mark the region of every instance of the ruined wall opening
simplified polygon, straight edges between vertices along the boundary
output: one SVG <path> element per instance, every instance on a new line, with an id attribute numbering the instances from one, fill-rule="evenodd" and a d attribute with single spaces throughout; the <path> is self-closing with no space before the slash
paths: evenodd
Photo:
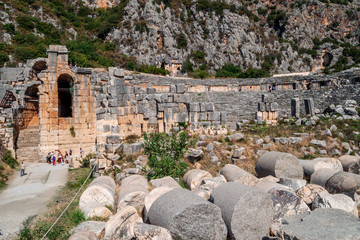
<path id="1" fill-rule="evenodd" d="M 64 118 L 68 117 L 72 117 L 72 105 L 73 97 L 72 99 L 73 87 L 73 81 L 72 77 L 67 74 L 63 74 L 59 76 L 58 81 L 58 116 Z"/>

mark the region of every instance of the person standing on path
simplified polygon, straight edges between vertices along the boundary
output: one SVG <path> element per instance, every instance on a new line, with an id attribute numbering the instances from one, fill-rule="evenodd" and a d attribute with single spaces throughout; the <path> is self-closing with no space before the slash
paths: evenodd
<path id="1" fill-rule="evenodd" d="M 53 166 L 55 166 L 56 159 L 55 152 L 52 157 Z"/>
<path id="2" fill-rule="evenodd" d="M 25 175 L 25 167 L 26 167 L 23 161 L 21 162 L 20 171 L 20 176 L 23 177 L 21 176 Z"/>

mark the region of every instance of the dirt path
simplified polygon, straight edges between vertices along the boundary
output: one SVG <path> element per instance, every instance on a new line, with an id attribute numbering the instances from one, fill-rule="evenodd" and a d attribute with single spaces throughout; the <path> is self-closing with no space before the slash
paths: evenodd
<path id="1" fill-rule="evenodd" d="M 68 165 L 60 165 L 54 166 L 44 163 L 26 163 L 26 175 L 21 178 L 19 172 L 15 172 L 6 189 L 0 193 L 0 230 L 2 234 L 0 239 L 8 239 L 14 236 L 20 229 L 24 220 L 31 216 L 39 214 L 45 210 L 49 201 L 55 194 L 58 189 L 66 183 Z"/>

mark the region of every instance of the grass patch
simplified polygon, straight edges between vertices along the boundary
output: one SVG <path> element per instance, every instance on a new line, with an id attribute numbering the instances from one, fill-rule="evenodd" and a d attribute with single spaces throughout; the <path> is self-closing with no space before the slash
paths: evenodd
<path id="1" fill-rule="evenodd" d="M 22 229 L 18 235 L 18 239 L 20 240 L 41 239 L 64 209 L 86 179 L 91 170 L 86 168 L 80 168 L 76 169 L 69 169 L 68 177 L 68 181 L 66 184 L 58 193 L 48 206 L 47 212 L 40 216 L 28 218 L 24 223 Z M 86 220 L 83 214 L 78 207 L 80 196 L 92 180 L 88 180 L 84 187 L 67 210 L 60 220 L 48 234 L 46 239 L 67 239 L 70 237 L 69 230 Z"/>

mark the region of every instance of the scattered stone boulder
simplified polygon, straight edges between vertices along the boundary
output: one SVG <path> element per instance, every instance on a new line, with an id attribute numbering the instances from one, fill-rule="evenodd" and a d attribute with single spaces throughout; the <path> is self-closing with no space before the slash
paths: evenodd
<path id="1" fill-rule="evenodd" d="M 148 194 L 148 184 L 146 178 L 140 175 L 135 176 L 135 175 L 126 178 L 122 181 L 121 185 L 121 189 L 118 196 L 118 205 L 117 207 L 118 211 L 123 208 L 127 206 L 131 206 L 138 210 L 139 212 L 143 212 L 145 202 L 145 198 Z"/>
<path id="2" fill-rule="evenodd" d="M 228 183 L 229 182 L 238 182 L 251 186 L 255 186 L 258 181 L 258 179 L 254 176 L 251 174 L 240 168 L 235 165 L 231 164 L 228 164 L 220 170 L 220 174 L 224 176 Z"/>
<path id="3" fill-rule="evenodd" d="M 239 141 L 244 138 L 243 134 L 239 133 L 235 133 L 237 134 L 234 134 L 227 136 L 229 140 L 229 141 L 233 142 L 235 141 Z"/>
<path id="4" fill-rule="evenodd" d="M 357 204 L 349 197 L 343 194 L 331 194 L 324 192 L 320 192 L 315 198 L 312 203 L 312 207 L 313 209 L 320 208 L 333 208 L 340 209 L 347 212 L 352 214 L 358 217 L 358 213 Z"/>
<path id="5" fill-rule="evenodd" d="M 71 236 L 70 236 L 69 240 L 96 240 L 98 239 L 94 233 L 90 231 L 86 230 L 82 230 L 84 231 L 80 231 L 75 233 Z"/>
<path id="6" fill-rule="evenodd" d="M 175 188 L 165 187 L 158 187 L 154 189 L 145 197 L 144 204 L 145 204 L 144 213 L 144 221 L 147 222 L 148 220 L 148 213 L 152 205 L 155 201 L 158 198 L 162 195 L 170 191 Z"/>
<path id="7" fill-rule="evenodd" d="M 327 168 L 323 168 L 316 170 L 311 176 L 310 183 L 312 184 L 316 184 L 321 186 L 325 188 L 326 183 L 330 177 L 334 175 L 334 174 L 338 172 L 338 170 L 331 169 Z"/>
<path id="8" fill-rule="evenodd" d="M 328 179 L 325 185 L 325 187 L 329 192 L 330 193 L 354 192 L 360 189 L 360 175 L 355 174 L 346 172 L 337 172 Z"/>
<path id="9" fill-rule="evenodd" d="M 341 163 L 344 171 L 356 174 L 359 174 L 360 164 L 360 157 L 358 156 L 344 155 L 338 158 L 338 159 Z"/>
<path id="10" fill-rule="evenodd" d="M 198 190 L 203 190 L 207 191 L 210 195 L 215 188 L 224 183 L 227 182 L 227 181 L 223 175 L 222 175 L 212 178 L 203 179 L 200 186 L 199 185 Z"/>
<path id="11" fill-rule="evenodd" d="M 264 177 L 270 175 L 279 178 L 283 177 L 284 178 L 294 178 L 303 179 L 303 169 L 299 162 L 298 158 L 291 154 L 280 152 L 272 151 L 264 154 L 260 157 L 256 164 L 255 170 L 259 177 Z"/>
<path id="12" fill-rule="evenodd" d="M 327 145 L 325 140 L 320 140 L 312 139 L 310 143 L 320 147 L 326 147 Z"/>
<path id="13" fill-rule="evenodd" d="M 351 214 L 338 209 L 324 208 L 325 209 L 320 208 L 310 212 L 284 219 L 283 223 L 278 231 L 276 231 L 276 236 L 282 239 L 329 239 L 356 240 L 360 240 L 360 234 L 359 236 L 360 228 L 359 219 Z"/>
<path id="14" fill-rule="evenodd" d="M 172 177 L 168 176 L 167 176 L 162 178 L 156 179 L 154 179 L 150 181 L 150 184 L 156 188 L 159 187 L 179 188 L 181 188 L 181 187 Z"/>
<path id="15" fill-rule="evenodd" d="M 193 169 L 189 171 L 184 175 L 183 180 L 188 188 L 191 190 L 193 190 L 197 189 L 200 185 L 203 179 L 210 178 L 212 178 L 212 175 L 208 172 L 204 170 L 194 169 Z"/>
<path id="16" fill-rule="evenodd" d="M 130 206 L 126 206 L 118 211 L 115 215 L 111 217 L 105 226 L 105 233 L 104 238 L 105 240 L 120 239 L 133 239 L 135 236 L 134 231 L 134 227 L 135 223 L 142 223 L 142 219 L 139 216 L 136 209 L 134 207 Z"/>
<path id="17" fill-rule="evenodd" d="M 214 144 L 213 143 L 209 143 L 206 147 L 206 151 L 208 152 L 212 152 L 214 149 Z"/>
<path id="18" fill-rule="evenodd" d="M 96 237 L 100 237 L 101 234 L 105 227 L 106 222 L 96 221 L 86 221 L 81 223 L 68 232 L 71 234 L 74 234 L 78 232 L 85 231 L 89 231 L 93 232 L 96 236 Z"/>
<path id="19" fill-rule="evenodd" d="M 306 180 L 300 179 L 284 178 L 280 178 L 279 184 L 281 184 L 290 188 L 296 191 L 306 185 Z"/>
<path id="20" fill-rule="evenodd" d="M 215 240 L 219 239 L 223 240 L 226 239 L 227 233 L 226 226 L 222 218 L 220 208 L 196 195 L 188 190 L 176 188 L 160 196 L 152 205 L 149 211 L 149 217 L 150 223 L 168 229 L 174 239 L 192 239 Z"/>
<path id="21" fill-rule="evenodd" d="M 261 191 L 243 184 L 234 182 L 221 184 L 212 192 L 211 197 L 215 205 L 217 205 L 221 210 L 223 218 L 228 229 L 229 235 L 231 239 L 261 239 L 266 236 L 273 221 L 273 216 L 274 212 L 273 207 L 273 203 L 270 197 L 265 193 Z"/>
<path id="22" fill-rule="evenodd" d="M 202 198 L 205 200 L 209 200 L 211 193 L 211 191 L 209 191 L 202 189 L 197 189 L 193 191 L 193 193 Z"/>
<path id="23" fill-rule="evenodd" d="M 114 206 L 114 199 L 116 187 L 115 181 L 110 177 L 108 176 L 102 176 L 97 178 L 87 187 L 87 188 L 83 193 L 80 198 L 79 204 L 79 208 L 81 209 L 90 202 L 93 201 L 97 202 L 103 205 L 104 206 Z"/>
<path id="24" fill-rule="evenodd" d="M 201 160 L 201 159 L 203 155 L 203 151 L 200 149 L 189 148 L 189 151 L 187 152 L 185 157 L 189 160 L 189 162 L 193 163 L 197 161 Z"/>
<path id="25" fill-rule="evenodd" d="M 315 171 L 322 168 L 327 168 L 332 169 L 338 171 L 342 171 L 342 166 L 340 161 L 335 158 L 316 158 L 312 160 L 299 160 L 299 161 L 303 168 L 305 177 L 306 176 L 311 176 L 313 173 Z"/>
<path id="26" fill-rule="evenodd" d="M 138 240 L 151 240 L 149 239 L 158 240 L 171 240 L 172 238 L 170 232 L 166 229 L 158 226 L 142 223 L 135 223 L 134 226 L 134 231 L 135 239 Z"/>
<path id="27" fill-rule="evenodd" d="M 283 185 L 276 183 L 270 181 L 265 179 L 260 179 L 255 187 L 263 191 L 268 193 L 272 199 L 275 212 L 274 217 L 274 221 L 280 221 L 284 217 L 295 215 L 303 212 L 310 211 L 309 207 L 298 197 L 292 189 Z"/>
<path id="28" fill-rule="evenodd" d="M 316 198 L 318 194 L 324 192 L 324 193 L 328 193 L 328 191 L 323 187 L 319 185 L 313 184 L 309 184 L 305 186 L 304 186 L 301 188 L 296 192 L 297 196 L 301 198 L 307 205 L 311 205 L 314 199 Z"/>
<path id="29" fill-rule="evenodd" d="M 98 217 L 102 219 L 106 219 L 110 217 L 112 214 L 112 212 L 106 207 L 102 204 L 95 201 L 87 201 L 85 205 L 84 205 L 80 208 L 81 210 L 84 214 L 85 219 L 88 219 Z"/>

